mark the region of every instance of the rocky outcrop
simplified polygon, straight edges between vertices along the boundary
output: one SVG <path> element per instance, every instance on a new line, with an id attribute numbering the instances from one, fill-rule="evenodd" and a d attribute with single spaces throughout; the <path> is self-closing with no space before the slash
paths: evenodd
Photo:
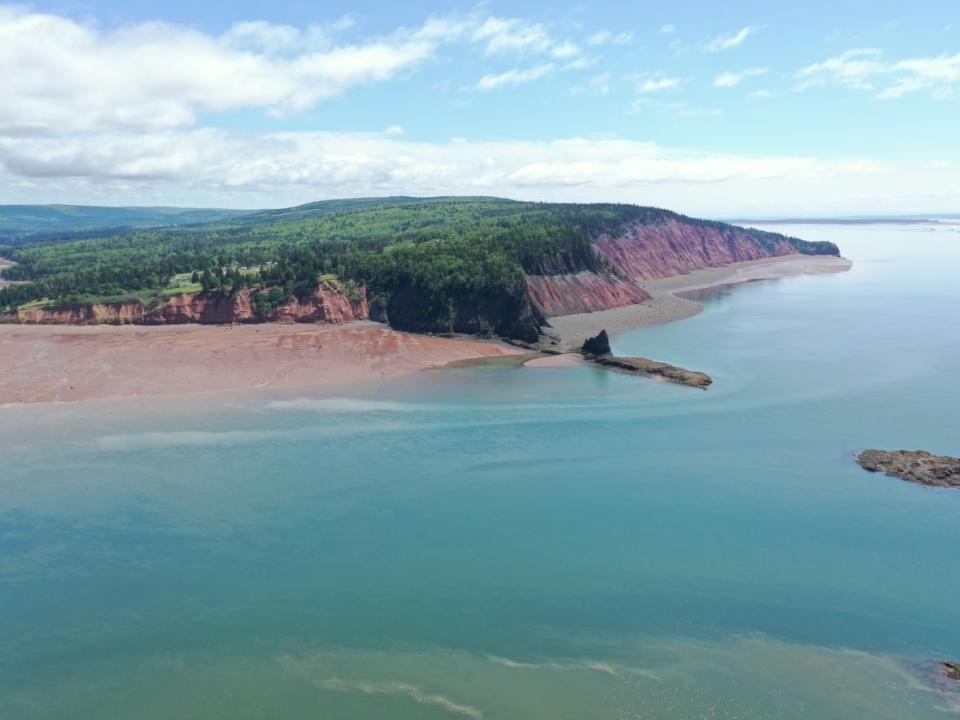
<path id="1" fill-rule="evenodd" d="M 447 333 L 462 333 L 486 336 L 498 335 L 531 343 L 537 342 L 546 319 L 531 301 L 526 285 L 521 283 L 510 291 L 489 295 L 475 293 L 463 296 L 446 308 L 446 316 L 440 319 L 438 311 L 421 289 L 411 286 L 403 287 L 394 292 L 388 304 L 387 311 L 391 326 L 398 329 L 416 332 Z"/>
<path id="2" fill-rule="evenodd" d="M 924 485 L 937 487 L 960 488 L 960 458 L 945 456 L 937 456 L 925 451 L 885 451 L 872 449 L 863 451 L 858 455 L 857 460 L 861 467 L 871 472 L 883 472 L 885 475 Z"/>
<path id="3" fill-rule="evenodd" d="M 709 387 L 712 383 L 712 378 L 705 373 L 683 369 L 669 364 L 655 361 L 640 357 L 621 357 L 612 355 L 607 330 L 601 330 L 599 334 L 586 340 L 580 350 L 586 360 L 598 366 L 629 374 L 660 378 L 672 382 L 702 389 Z"/>
<path id="4" fill-rule="evenodd" d="M 683 274 L 706 267 L 719 267 L 730 263 L 798 253 L 797 247 L 787 237 L 771 234 L 760 236 L 742 228 L 722 224 L 685 222 L 675 217 L 662 222 L 650 224 L 637 223 L 627 227 L 624 232 L 615 236 L 602 235 L 593 240 L 596 251 L 625 277 L 635 280 L 648 280 Z"/>
<path id="5" fill-rule="evenodd" d="M 612 274 L 584 271 L 577 273 L 570 273 L 554 275 L 527 275 L 527 286 L 532 300 L 545 317 L 592 312 L 645 302 L 650 296 L 634 284 Z"/>
<path id="6" fill-rule="evenodd" d="M 581 351 L 584 355 L 599 356 L 604 356 L 611 355 L 612 352 L 607 331 L 602 329 L 596 336 L 586 339 L 582 346 Z"/>
<path id="7" fill-rule="evenodd" d="M 361 286 L 349 295 L 342 288 L 330 283 L 322 283 L 312 290 L 299 291 L 264 312 L 258 312 L 257 293 L 266 291 L 245 290 L 232 294 L 210 293 L 194 293 L 175 295 L 149 307 L 138 301 L 115 302 L 21 309 L 6 317 L 6 321 L 30 324 L 68 324 L 72 325 L 121 324 L 159 325 L 192 323 L 209 324 L 251 323 L 271 321 L 289 323 L 300 322 L 339 323 L 368 318 L 369 312 L 365 289 Z"/>
<path id="8" fill-rule="evenodd" d="M 706 373 L 688 370 L 668 364 L 639 357 L 620 357 L 612 356 L 602 356 L 591 359 L 595 364 L 628 374 L 643 375 L 662 378 L 668 381 L 701 389 L 707 389 L 712 383 L 712 378 Z"/>
<path id="9" fill-rule="evenodd" d="M 943 676 L 950 680 L 957 682 L 960 682 L 960 662 L 942 660 L 937 663 Z"/>

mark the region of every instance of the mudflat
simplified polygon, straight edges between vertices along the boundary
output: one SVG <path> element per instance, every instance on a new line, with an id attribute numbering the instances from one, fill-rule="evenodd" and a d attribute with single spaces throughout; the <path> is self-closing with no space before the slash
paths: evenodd
<path id="1" fill-rule="evenodd" d="M 0 325 L 0 403 L 24 403 L 205 393 L 258 388 L 328 388 L 380 377 L 397 377 L 467 359 L 519 354 L 521 350 L 496 342 L 411 334 L 397 331 L 378 323 L 363 321 L 340 325 L 269 324 L 254 325 L 98 326 L 85 327 Z"/>

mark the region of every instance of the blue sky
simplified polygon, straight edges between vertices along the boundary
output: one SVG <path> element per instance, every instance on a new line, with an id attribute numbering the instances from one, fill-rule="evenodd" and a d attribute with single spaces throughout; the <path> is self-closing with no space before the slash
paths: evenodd
<path id="1" fill-rule="evenodd" d="M 960 120 L 960 13 L 955 2 L 759 3 L 390 3 L 60 2 L 0 7 L 0 189 L 4 202 L 277 206 L 329 197 L 394 194 L 492 194 L 532 199 L 629 201 L 712 215 L 954 211 L 960 209 Z"/>

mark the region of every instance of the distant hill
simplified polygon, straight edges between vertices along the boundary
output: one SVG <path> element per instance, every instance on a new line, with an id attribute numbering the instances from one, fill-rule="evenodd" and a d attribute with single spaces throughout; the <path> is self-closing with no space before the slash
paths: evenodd
<path id="1" fill-rule="evenodd" d="M 155 207 L 122 207 L 71 205 L 0 205 L 0 240 L 18 239 L 33 235 L 39 235 L 167 226 L 178 226 L 213 222 L 243 216 L 251 211 L 201 208 Z"/>

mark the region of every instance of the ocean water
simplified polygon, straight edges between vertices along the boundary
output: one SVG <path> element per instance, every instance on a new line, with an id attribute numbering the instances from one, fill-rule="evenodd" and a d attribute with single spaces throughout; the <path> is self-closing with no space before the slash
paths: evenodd
<path id="1" fill-rule="evenodd" d="M 960 492 L 929 489 L 864 472 L 853 461 L 857 449 L 910 447 L 960 455 L 960 282 L 960 226 L 821 226 L 776 227 L 805 238 L 835 240 L 855 265 L 849 273 L 757 283 L 721 293 L 696 318 L 616 336 L 614 349 L 708 371 L 716 384 L 707 392 L 584 368 L 525 369 L 502 364 L 443 370 L 327 396 L 298 393 L 0 408 L 0 718 L 85 720 L 185 718 L 504 719 L 844 718 L 944 718 L 960 711 L 960 697 L 934 676 L 933 658 L 960 658 Z"/>

